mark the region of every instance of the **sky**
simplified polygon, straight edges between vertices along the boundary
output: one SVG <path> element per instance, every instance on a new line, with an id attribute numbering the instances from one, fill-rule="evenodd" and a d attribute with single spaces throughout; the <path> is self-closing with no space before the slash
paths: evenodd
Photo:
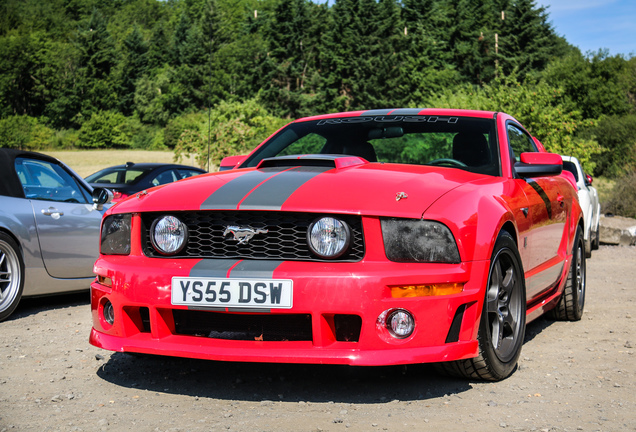
<path id="1" fill-rule="evenodd" d="M 535 0 L 537 5 L 546 7 L 549 15 L 548 20 L 554 28 L 557 34 L 565 38 L 570 44 L 578 47 L 584 55 L 589 52 L 596 52 L 600 49 L 608 49 L 611 55 L 621 54 L 626 58 L 636 55 L 636 0 Z"/>

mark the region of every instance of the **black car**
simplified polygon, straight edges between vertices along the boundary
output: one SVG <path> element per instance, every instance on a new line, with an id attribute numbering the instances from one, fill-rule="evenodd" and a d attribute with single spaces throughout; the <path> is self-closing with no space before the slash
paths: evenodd
<path id="1" fill-rule="evenodd" d="M 174 164 L 156 163 L 139 163 L 127 162 L 126 164 L 114 166 L 106 168 L 86 177 L 86 181 L 93 187 L 104 187 L 110 189 L 114 194 L 114 201 L 120 200 L 128 196 L 146 189 L 201 174 L 206 172 L 205 170 L 190 166 Z"/>

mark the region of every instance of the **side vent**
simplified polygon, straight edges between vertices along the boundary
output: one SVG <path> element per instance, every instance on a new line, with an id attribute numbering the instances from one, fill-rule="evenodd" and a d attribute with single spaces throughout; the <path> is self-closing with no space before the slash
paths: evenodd
<path id="1" fill-rule="evenodd" d="M 459 334 L 464 313 L 466 309 L 466 305 L 464 304 L 457 309 L 449 330 L 445 343 L 449 343 L 458 342 L 459 338 Z"/>

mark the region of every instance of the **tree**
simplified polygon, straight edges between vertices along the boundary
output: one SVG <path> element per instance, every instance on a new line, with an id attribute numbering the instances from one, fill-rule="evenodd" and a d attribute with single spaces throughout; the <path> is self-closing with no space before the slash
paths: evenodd
<path id="1" fill-rule="evenodd" d="M 548 21 L 548 17 L 545 7 L 535 7 L 534 0 L 513 0 L 506 12 L 499 40 L 499 62 L 503 74 L 510 74 L 515 70 L 523 81 L 526 76 L 534 71 L 539 71 L 544 69 L 550 60 L 565 54 L 565 48 L 561 39 L 557 37 Z"/>
<path id="2" fill-rule="evenodd" d="M 179 161 L 185 156 L 196 155 L 196 159 L 203 168 L 209 164 L 218 166 L 223 158 L 227 156 L 245 154 L 252 150 L 263 140 L 285 124 L 285 120 L 275 118 L 253 99 L 241 103 L 237 102 L 221 102 L 210 114 L 210 124 L 208 129 L 207 121 L 200 123 L 197 128 L 183 130 L 175 150 L 175 160 Z"/>
<path id="3" fill-rule="evenodd" d="M 79 65 L 76 83 L 76 87 L 81 103 L 80 113 L 82 119 L 88 118 L 94 113 L 100 110 L 109 110 L 117 107 L 117 96 L 114 84 L 111 78 L 111 72 L 116 64 L 116 53 L 114 41 L 107 29 L 107 20 L 99 10 L 95 9 L 91 15 L 86 25 L 76 34 L 76 46 L 79 52 L 78 61 Z"/>
<path id="4" fill-rule="evenodd" d="M 148 47 L 138 26 L 134 25 L 132 30 L 124 40 L 124 56 L 121 73 L 119 79 L 119 111 L 128 116 L 134 112 L 134 99 L 137 81 L 147 73 L 148 63 L 147 55 Z"/>
<path id="5" fill-rule="evenodd" d="M 403 106 L 419 106 L 423 100 L 445 89 L 460 83 L 461 79 L 460 75 L 452 65 L 452 55 L 445 32 L 450 25 L 450 20 L 444 9 L 444 4 L 434 0 L 405 0 L 403 4 L 402 15 L 404 22 L 404 38 L 399 51 L 401 69 L 399 89 L 404 99 Z"/>
<path id="6" fill-rule="evenodd" d="M 261 100 L 283 117 L 298 117 L 300 113 L 304 111 L 304 105 L 307 101 L 307 96 L 315 92 L 310 78 L 316 71 L 316 58 L 318 53 L 319 39 L 312 31 L 312 12 L 322 6 L 312 5 L 305 0 L 281 0 L 276 5 L 269 19 L 264 32 L 268 44 L 267 55 L 263 63 L 262 74 L 264 76 Z"/>

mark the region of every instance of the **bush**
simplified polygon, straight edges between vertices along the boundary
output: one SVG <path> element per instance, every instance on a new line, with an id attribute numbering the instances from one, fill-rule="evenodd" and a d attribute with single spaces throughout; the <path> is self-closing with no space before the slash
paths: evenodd
<path id="1" fill-rule="evenodd" d="M 37 118 L 26 116 L 19 116 L 15 115 L 0 120 L 0 142 L 3 147 L 13 148 L 23 150 L 39 150 L 48 147 L 51 139 L 54 133 L 53 130 L 41 123 Z"/>
<path id="2" fill-rule="evenodd" d="M 104 149 L 129 148 L 132 138 L 132 134 L 130 130 L 127 126 L 127 119 L 123 114 L 112 111 L 100 111 L 93 114 L 90 119 L 84 122 L 80 130 L 78 146 L 82 148 L 99 149 Z"/>
<path id="3" fill-rule="evenodd" d="M 610 194 L 609 201 L 603 204 L 603 213 L 612 213 L 612 214 L 625 217 L 636 218 L 636 171 L 633 172 L 622 177 L 617 180 Z"/>

